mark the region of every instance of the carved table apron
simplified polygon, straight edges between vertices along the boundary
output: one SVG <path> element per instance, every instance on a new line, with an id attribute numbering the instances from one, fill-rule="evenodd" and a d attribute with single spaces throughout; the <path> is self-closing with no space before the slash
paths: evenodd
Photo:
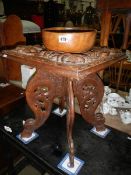
<path id="1" fill-rule="evenodd" d="M 95 113 L 96 109 L 100 103 L 102 99 L 104 91 L 104 87 L 102 82 L 100 78 L 97 74 L 97 72 L 111 65 L 118 61 L 122 61 L 126 57 L 124 53 L 120 50 L 116 49 L 102 48 L 97 47 L 85 53 L 79 54 L 64 53 L 60 53 L 53 51 L 48 51 L 43 48 L 39 46 L 20 46 L 16 48 L 11 50 L 7 50 L 2 53 L 3 58 L 11 59 L 22 64 L 24 64 L 36 67 L 37 70 L 35 74 L 30 80 L 26 89 L 26 96 L 27 102 L 30 107 L 35 115 L 35 119 L 29 119 L 25 122 L 23 131 L 21 134 L 22 137 L 30 137 L 33 131 L 43 125 L 48 118 L 51 111 L 54 98 L 59 97 L 60 109 L 62 110 L 66 103 L 67 111 L 67 136 L 69 148 L 70 162 L 70 166 L 74 167 L 74 145 L 72 135 L 72 130 L 74 122 L 75 115 L 74 108 L 74 96 L 77 98 L 82 116 L 85 120 L 95 126 L 98 131 L 105 129 L 104 124 L 104 116 L 100 113 Z"/>

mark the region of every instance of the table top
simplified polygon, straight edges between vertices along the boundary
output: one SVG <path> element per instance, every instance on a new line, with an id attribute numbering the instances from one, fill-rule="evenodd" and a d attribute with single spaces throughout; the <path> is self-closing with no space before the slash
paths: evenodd
<path id="1" fill-rule="evenodd" d="M 46 70 L 48 70 L 48 72 L 53 72 L 63 76 L 77 79 L 82 78 L 92 73 L 95 73 L 99 71 L 104 69 L 114 63 L 122 60 L 126 58 L 126 54 L 119 49 L 113 49 L 107 48 L 95 47 L 91 50 L 83 53 L 78 53 L 74 54 L 61 52 L 50 51 L 45 49 L 44 46 L 40 46 L 36 45 L 37 46 L 19 46 L 14 49 L 10 50 L 7 50 L 3 51 L 3 53 L 2 57 L 13 60 L 22 64 L 24 64 L 35 67 L 38 69 L 40 68 Z"/>
<path id="2" fill-rule="evenodd" d="M 49 118 L 45 124 L 36 131 L 39 135 L 39 137 L 33 141 L 27 144 L 22 143 L 19 139 L 16 138 L 16 135 L 20 133 L 23 128 L 22 121 L 29 117 L 33 117 L 33 115 L 27 106 L 25 110 L 22 105 L 22 108 L 16 111 L 10 117 L 6 116 L 4 117 L 0 117 L 0 135 L 4 137 L 8 142 L 12 144 L 16 147 L 29 159 L 33 162 L 36 163 L 44 169 L 45 169 L 53 175 L 64 175 L 64 172 L 57 168 L 57 166 L 63 158 L 68 151 L 68 146 L 66 136 L 66 116 L 61 117 L 51 113 Z M 103 139 L 90 132 L 92 126 L 86 123 L 80 115 L 76 114 L 74 127 L 73 130 L 73 137 L 75 145 L 75 156 L 84 161 L 85 162 L 82 168 L 79 173 L 79 175 L 95 175 L 93 174 L 101 175 L 105 174 L 110 175 L 110 174 L 114 175 L 118 174 L 125 175 L 123 174 L 130 175 L 131 169 L 130 165 L 131 159 L 130 149 L 131 144 L 130 140 L 126 140 L 128 135 L 120 132 L 116 130 L 112 129 L 105 139 Z M 4 128 L 5 125 L 10 127 L 12 129 L 12 133 L 6 131 Z M 114 170 L 113 166 L 114 167 L 118 170 Z M 53 107 L 55 110 L 56 106 Z"/>

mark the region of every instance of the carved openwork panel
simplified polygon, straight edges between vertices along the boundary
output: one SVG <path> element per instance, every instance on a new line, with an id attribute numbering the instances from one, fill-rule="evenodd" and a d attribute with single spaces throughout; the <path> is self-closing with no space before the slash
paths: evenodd
<path id="1" fill-rule="evenodd" d="M 56 75 L 52 74 L 39 70 L 38 71 L 34 77 L 35 78 L 31 79 L 28 85 L 26 92 L 27 101 L 31 106 L 32 110 L 39 116 L 48 115 L 51 109 L 52 104 L 54 99 L 56 96 L 61 96 L 59 97 L 65 96 L 65 87 L 64 85 L 65 79 Z"/>
<path id="2" fill-rule="evenodd" d="M 91 75 L 90 75 L 86 78 L 79 81 L 74 81 L 73 84 L 74 89 L 74 93 L 78 100 L 80 107 L 81 113 L 85 120 L 92 123 L 94 120 L 94 111 L 95 111 L 103 96 L 103 91 L 104 93 L 103 86 L 101 79 L 96 75 L 98 74 L 93 74 Z"/>

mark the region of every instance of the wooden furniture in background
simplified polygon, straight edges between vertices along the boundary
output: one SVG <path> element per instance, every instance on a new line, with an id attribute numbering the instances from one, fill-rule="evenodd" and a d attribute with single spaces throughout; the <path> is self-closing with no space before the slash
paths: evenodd
<path id="1" fill-rule="evenodd" d="M 117 89 L 117 90 L 120 89 L 121 89 L 128 92 L 131 87 L 131 63 L 126 61 L 123 61 L 122 64 L 121 74 L 119 82 L 119 84 L 118 88 L 116 82 L 118 81 L 119 71 L 120 66 L 120 62 L 116 63 L 109 67 L 109 86 L 110 86 Z"/>
<path id="2" fill-rule="evenodd" d="M 0 59 L 0 105 L 0 117 L 2 117 L 6 115 L 11 117 L 12 112 L 15 110 L 19 110 L 19 108 L 22 104 L 24 106 L 25 101 L 25 97 L 24 90 L 13 85 L 9 84 L 10 85 L 7 84 L 9 79 L 12 78 L 16 78 L 17 75 L 17 79 L 20 78 L 20 66 L 12 61 L 6 61 L 5 59 L 1 58 Z M 20 18 L 14 15 L 10 16 L 9 16 L 5 22 L 6 23 L 0 23 L 0 49 L 1 51 L 7 47 L 10 46 L 12 47 L 16 45 L 20 41 L 25 42 L 25 38 L 22 34 L 22 30 Z M 1 138 L 0 147 L 0 152 L 1 156 L 0 165 L 0 170 L 8 168 L 7 167 L 8 163 L 6 157 L 8 156 L 6 151 L 5 150 L 5 144 L 4 146 L 3 141 Z M 13 157 L 16 159 L 19 155 L 18 151 L 13 149 Z M 5 84 L 8 86 L 2 87 L 2 84 L 5 85 Z M 8 69 L 7 67 L 8 64 Z"/>
<path id="3" fill-rule="evenodd" d="M 12 48 L 16 47 L 16 45 L 26 44 L 26 39 L 23 34 L 23 29 L 21 20 L 18 16 L 14 15 L 9 15 L 5 21 L 2 26 L 2 47 L 7 48 Z M 9 80 L 21 80 L 21 73 L 20 64 L 17 63 L 9 60 L 8 60 L 5 62 L 4 69 L 6 64 L 6 70 L 3 72 L 6 72 L 6 78 Z"/>
<path id="4" fill-rule="evenodd" d="M 24 44 L 26 43 L 26 39 L 23 34 L 23 29 L 21 20 L 18 16 L 14 15 L 9 15 L 3 25 L 4 25 L 4 41 L 5 41 L 4 43 L 6 47 L 10 46 L 12 47 L 19 44 Z"/>
<path id="5" fill-rule="evenodd" d="M 128 45 L 131 45 L 131 39 L 130 41 L 129 36 L 131 36 L 131 12 L 129 13 L 128 13 L 126 18 L 126 22 L 125 27 L 126 25 L 125 30 L 125 31 L 124 35 L 122 48 L 125 49 L 126 49 L 130 46 Z M 130 6 L 130 8 L 131 8 L 131 7 Z"/>
<path id="6" fill-rule="evenodd" d="M 7 78 L 6 71 L 5 67 L 4 60 L 0 58 L 0 80 L 6 80 Z M 4 23 L 0 22 L 0 52 L 3 48 L 4 50 L 4 33 L 3 35 L 4 31 L 3 33 L 4 27 L 3 29 L 3 24 Z"/>
<path id="7" fill-rule="evenodd" d="M 19 110 L 23 105 L 24 108 L 25 102 L 25 95 L 24 90 L 13 85 L 9 84 L 8 85 L 6 81 L 1 81 L 0 79 L 0 118 L 3 118 L 5 116 L 9 118 L 13 117 L 12 115 L 13 111 L 15 111 Z M 8 168 L 7 167 L 9 162 L 7 162 L 7 157 L 10 155 L 7 152 L 7 150 L 11 150 L 9 148 L 5 150 L 5 147 L 11 147 L 8 144 L 4 145 L 4 142 L 0 135 L 0 153 L 1 157 L 0 162 L 0 174 L 2 173 L 1 171 L 3 171 Z M 12 152 L 14 160 L 16 160 L 16 158 L 20 157 L 20 153 L 16 150 L 18 149 L 13 149 L 13 152 Z M 5 87 L 1 85 L 6 85 Z"/>
<path id="8" fill-rule="evenodd" d="M 4 87 L 1 87 L 0 85 L 0 117 L 7 114 L 12 111 L 12 110 L 17 108 L 19 106 L 24 103 L 24 91 L 23 89 L 10 84 Z M 0 81 L 0 83 L 2 83 L 6 84 L 8 82 Z"/>
<path id="9" fill-rule="evenodd" d="M 128 15 L 124 14 L 114 14 L 113 16 L 112 14 L 110 29 L 110 33 L 109 40 L 111 37 L 112 43 L 114 48 L 117 48 L 118 46 L 118 38 L 116 38 L 116 35 L 123 36 L 123 31 L 125 31 L 126 25 L 126 16 Z M 122 43 L 119 43 L 119 47 L 123 46 L 122 45 Z"/>
<path id="10" fill-rule="evenodd" d="M 3 31 L 3 24 L 4 23 L 0 22 L 0 49 L 4 44 Z"/>
<path id="11" fill-rule="evenodd" d="M 103 46 L 108 46 L 108 41 L 110 32 L 111 20 L 112 15 L 114 12 L 117 13 L 122 13 L 127 14 L 126 22 L 125 27 L 123 42 L 122 48 L 125 49 L 127 48 L 128 38 L 130 29 L 131 21 L 131 16 L 130 12 L 131 6 L 131 1 L 127 0 L 124 0 L 120 2 L 119 0 L 102 0 L 98 0 L 97 3 L 97 8 L 102 12 L 101 27 L 101 32 L 100 45 Z"/>
<path id="12" fill-rule="evenodd" d="M 126 48 L 127 50 L 128 44 L 129 35 L 131 24 L 131 11 L 130 13 L 131 5 L 131 1 L 125 0 L 120 2 L 119 0 L 102 0 L 98 0 L 97 3 L 97 10 L 98 8 L 101 12 L 102 13 L 101 18 L 101 28 L 100 45 L 103 46 L 108 47 L 109 42 L 109 38 L 111 26 L 111 22 L 112 16 L 114 13 L 122 14 L 126 14 L 126 17 L 124 27 L 125 25 L 124 35 L 123 39 L 122 46 L 121 48 L 125 50 Z M 116 83 L 117 85 L 117 89 L 115 90 L 118 90 L 120 80 L 121 76 L 122 68 L 122 62 L 119 69 L 118 79 Z M 119 22 L 119 18 L 118 21 L 116 22 Z M 116 26 L 114 27 L 117 27 L 117 23 Z M 115 29 L 116 31 L 116 28 Z"/>

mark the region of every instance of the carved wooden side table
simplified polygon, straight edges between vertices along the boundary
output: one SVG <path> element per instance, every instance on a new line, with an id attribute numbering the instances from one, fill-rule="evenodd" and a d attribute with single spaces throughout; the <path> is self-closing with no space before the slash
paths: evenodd
<path id="1" fill-rule="evenodd" d="M 54 51 L 48 51 L 39 46 L 22 46 L 11 50 L 4 51 L 3 58 L 7 58 L 26 65 L 35 66 L 37 70 L 35 74 L 31 79 L 28 84 L 26 91 L 26 96 L 27 102 L 30 107 L 35 115 L 35 119 L 28 119 L 25 123 L 23 132 L 21 134 L 22 137 L 30 137 L 33 131 L 43 125 L 48 118 L 51 111 L 54 98 L 57 97 L 59 98 L 61 109 L 66 101 L 67 109 L 67 135 L 69 147 L 70 162 L 70 166 L 74 166 L 74 145 L 72 136 L 72 132 L 74 121 L 75 116 L 74 109 L 74 95 L 78 100 L 82 116 L 85 120 L 95 126 L 98 131 L 105 129 L 104 124 L 104 116 L 100 113 L 95 113 L 95 111 L 102 99 L 104 90 L 102 81 L 97 74 L 97 72 L 105 68 L 118 61 L 120 61 L 127 57 L 119 50 L 104 48 L 93 48 L 92 50 L 82 54 L 59 53 Z"/>

